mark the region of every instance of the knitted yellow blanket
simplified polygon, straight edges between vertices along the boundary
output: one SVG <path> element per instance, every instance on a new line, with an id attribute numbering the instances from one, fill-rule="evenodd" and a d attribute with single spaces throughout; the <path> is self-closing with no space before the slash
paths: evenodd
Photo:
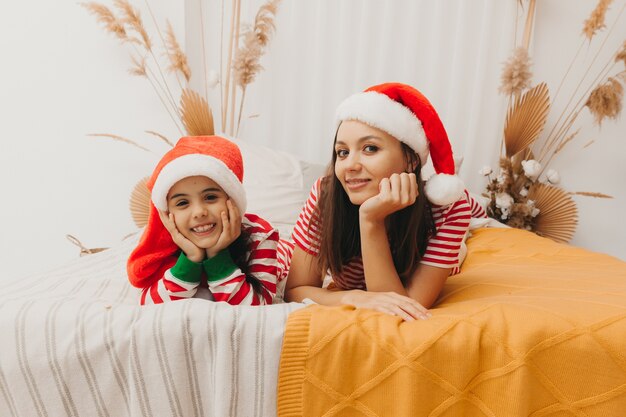
<path id="1" fill-rule="evenodd" d="M 429 320 L 404 323 L 398 318 L 371 311 L 344 307 L 312 306 L 292 313 L 287 324 L 279 370 L 278 417 L 335 416 L 535 416 L 624 416 L 626 412 L 626 263 L 612 257 L 560 244 L 517 229 L 480 229 L 468 241 L 468 255 L 461 273 L 450 278 Z"/>

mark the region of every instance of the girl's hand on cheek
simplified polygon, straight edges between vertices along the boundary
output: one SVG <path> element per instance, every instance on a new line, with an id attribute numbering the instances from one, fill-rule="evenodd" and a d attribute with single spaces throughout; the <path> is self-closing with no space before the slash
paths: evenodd
<path id="1" fill-rule="evenodd" d="M 162 222 L 170 234 L 175 244 L 184 252 L 188 259 L 194 262 L 201 262 L 205 256 L 204 250 L 198 247 L 183 235 L 180 232 L 175 223 L 174 215 L 164 211 L 158 210 Z"/>
<path id="2" fill-rule="evenodd" d="M 224 212 L 221 213 L 222 227 L 222 231 L 215 245 L 206 249 L 206 254 L 208 258 L 212 258 L 235 241 L 241 234 L 241 216 L 239 211 L 235 204 L 229 199 L 226 204 L 227 204 L 228 213 Z"/>
<path id="3" fill-rule="evenodd" d="M 379 194 L 372 197 L 367 200 L 360 206 L 359 213 L 362 220 L 377 222 L 382 222 L 389 215 L 413 204 L 418 196 L 417 179 L 414 173 L 391 174 L 391 177 L 382 179 L 379 185 Z"/>

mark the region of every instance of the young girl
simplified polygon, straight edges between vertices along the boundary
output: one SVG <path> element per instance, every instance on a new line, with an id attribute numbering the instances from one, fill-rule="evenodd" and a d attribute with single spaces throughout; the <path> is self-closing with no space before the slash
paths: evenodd
<path id="1" fill-rule="evenodd" d="M 280 273 L 277 264 L 278 232 L 264 220 L 254 214 L 245 214 L 246 199 L 243 187 L 243 161 L 239 148 L 233 143 L 218 136 L 182 137 L 173 149 L 166 153 L 156 167 L 148 183 L 151 194 L 151 207 L 148 224 L 138 245 L 128 259 L 127 267 L 130 284 L 142 289 L 141 304 L 158 303 L 192 297 L 206 298 L 236 304 L 254 305 L 271 303 L 276 291 L 277 277 Z"/>
<path id="2" fill-rule="evenodd" d="M 406 320 L 423 319 L 430 317 L 428 309 L 436 300 L 448 276 L 458 272 L 460 264 L 459 253 L 471 217 L 487 217 L 482 207 L 470 197 L 461 180 L 456 176 L 451 147 L 445 130 L 433 106 L 420 92 L 405 84 L 390 83 L 375 86 L 342 102 L 336 112 L 337 128 L 331 164 L 326 175 L 315 183 L 294 230 L 295 245 L 284 297 L 289 301 L 301 301 L 307 298 L 324 305 L 350 304 L 360 308 L 369 308 L 399 316 Z M 419 173 L 430 152 L 436 174 L 424 184 Z M 333 280 L 327 288 L 322 288 L 327 271 Z"/>

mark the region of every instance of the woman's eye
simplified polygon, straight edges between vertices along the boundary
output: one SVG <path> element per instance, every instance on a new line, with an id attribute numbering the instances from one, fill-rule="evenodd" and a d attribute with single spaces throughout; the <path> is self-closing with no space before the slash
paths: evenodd
<path id="1" fill-rule="evenodd" d="M 207 201 L 213 201 L 217 199 L 218 197 L 218 196 L 211 194 L 207 195 L 205 197 L 206 202 Z"/>
<path id="2" fill-rule="evenodd" d="M 348 155 L 348 151 L 343 149 L 338 149 L 340 150 L 336 150 L 336 153 L 337 157 L 342 158 L 346 157 Z"/>
<path id="3" fill-rule="evenodd" d="M 187 205 L 189 203 L 185 200 L 180 200 L 176 202 L 175 206 L 178 207 L 183 207 Z"/>
<path id="4" fill-rule="evenodd" d="M 365 151 L 368 152 L 372 153 L 377 151 L 379 148 L 377 146 L 373 145 L 366 145 L 364 148 Z"/>

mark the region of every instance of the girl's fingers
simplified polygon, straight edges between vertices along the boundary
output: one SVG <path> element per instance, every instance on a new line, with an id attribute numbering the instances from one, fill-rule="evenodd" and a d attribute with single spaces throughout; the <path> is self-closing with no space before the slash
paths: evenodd
<path id="1" fill-rule="evenodd" d="M 224 211 L 221 212 L 222 224 L 222 236 L 225 232 L 226 233 L 230 234 L 230 220 L 227 213 Z"/>
<path id="2" fill-rule="evenodd" d="M 231 226 L 231 234 L 234 235 L 236 234 L 238 228 L 240 228 L 241 217 L 238 209 L 236 205 L 229 199 L 227 203 L 229 215 L 229 219 Z"/>

